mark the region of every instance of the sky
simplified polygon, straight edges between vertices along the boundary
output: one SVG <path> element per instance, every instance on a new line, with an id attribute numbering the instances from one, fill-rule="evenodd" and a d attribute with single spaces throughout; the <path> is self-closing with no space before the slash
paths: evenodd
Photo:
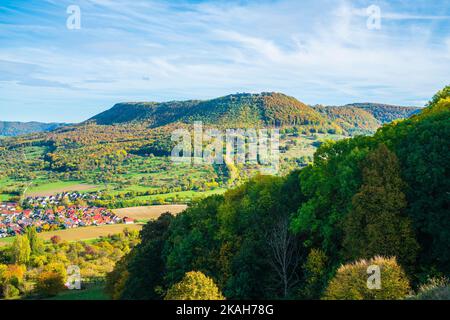
<path id="1" fill-rule="evenodd" d="M 339 105 L 356 102 L 376 102 L 404 105 L 423 106 L 434 93 L 450 83 L 450 0 L 394 0 L 390 1 L 310 0 L 209 1 L 79 0 L 14 0 L 0 0 L 0 121 L 80 122 L 120 102 L 133 101 L 163 101 L 193 99 L 208 99 L 239 92 L 282 92 L 309 104 Z M 80 9 L 79 21 L 72 10 L 73 6 Z"/>

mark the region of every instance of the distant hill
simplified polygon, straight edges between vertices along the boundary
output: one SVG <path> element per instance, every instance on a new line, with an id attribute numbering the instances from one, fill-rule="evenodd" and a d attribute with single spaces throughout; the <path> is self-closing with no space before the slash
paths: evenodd
<path id="1" fill-rule="evenodd" d="M 347 107 L 354 107 L 362 109 L 370 113 L 379 121 L 383 124 L 391 122 L 398 119 L 402 119 L 407 118 L 414 114 L 418 113 L 422 108 L 414 107 L 397 106 L 393 105 L 374 103 L 355 103 L 344 106 Z"/>
<path id="2" fill-rule="evenodd" d="M 154 128 L 173 122 L 191 123 L 193 121 L 202 121 L 206 124 L 224 125 L 238 127 L 251 125 L 256 126 L 271 126 L 308 125 L 312 124 L 325 125 L 328 121 L 318 112 L 292 97 L 279 93 L 272 93 L 250 94 L 243 93 L 230 95 L 210 100 L 204 100 L 176 101 L 160 103 L 151 102 L 131 103 L 119 103 L 112 108 L 93 117 L 89 120 L 99 124 L 105 125 L 141 121 L 148 121 Z"/>
<path id="3" fill-rule="evenodd" d="M 0 121 L 0 136 L 15 136 L 39 132 L 44 132 L 51 131 L 58 128 L 69 125 L 62 123 L 51 123 L 29 122 L 18 122 Z"/>
<path id="4" fill-rule="evenodd" d="M 376 131 L 381 125 L 380 121 L 379 121 L 370 113 L 365 110 L 359 108 L 347 106 L 337 107 L 328 107 L 319 105 L 312 107 L 326 117 L 333 121 L 338 125 L 346 132 L 353 134 L 361 134 L 372 133 Z"/>
<path id="5" fill-rule="evenodd" d="M 140 102 L 118 103 L 111 108 L 93 117 L 89 121 L 101 125 L 145 122 L 152 127 L 159 127 L 174 123 L 191 123 L 195 121 L 201 121 L 205 124 L 230 127 L 261 127 L 274 126 L 278 127 L 297 126 L 302 126 L 323 132 L 342 132 L 363 134 L 372 133 L 383 124 L 401 118 L 406 118 L 420 110 L 420 108 L 395 106 L 383 104 L 369 103 L 356 103 L 338 107 L 326 106 L 309 106 L 292 97 L 279 93 L 268 92 L 258 94 L 240 93 L 209 100 L 172 101 L 159 103 L 155 102 Z"/>

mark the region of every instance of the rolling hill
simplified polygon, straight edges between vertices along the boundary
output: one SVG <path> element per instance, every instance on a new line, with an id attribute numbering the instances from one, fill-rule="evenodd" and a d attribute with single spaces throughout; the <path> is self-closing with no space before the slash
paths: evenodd
<path id="1" fill-rule="evenodd" d="M 190 123 L 194 121 L 202 121 L 206 124 L 240 127 L 249 125 L 258 126 L 279 126 L 309 124 L 326 124 L 327 120 L 319 113 L 310 107 L 293 98 L 280 93 L 272 93 L 250 94 L 243 93 L 230 95 L 210 100 L 198 100 L 163 102 L 164 103 L 148 102 L 119 103 L 108 110 L 93 117 L 88 120 L 101 125 L 106 125 L 146 121 L 154 128 L 175 122 Z"/>
<path id="2" fill-rule="evenodd" d="M 204 124 L 225 127 L 287 127 L 304 126 L 322 132 L 341 132 L 349 134 L 361 133 L 365 134 L 374 132 L 383 124 L 397 119 L 406 118 L 417 112 L 421 108 L 396 106 L 373 103 L 358 103 L 341 106 L 309 106 L 292 97 L 277 92 L 267 92 L 258 94 L 241 93 L 229 95 L 209 100 L 196 100 L 161 102 L 138 102 L 118 103 L 111 108 L 87 120 L 99 125 L 113 125 L 127 123 L 146 123 L 153 128 L 175 123 L 190 123 L 201 120 Z"/>
<path id="3" fill-rule="evenodd" d="M 0 136 L 15 136 L 39 132 L 44 132 L 51 131 L 55 129 L 63 126 L 67 126 L 69 124 L 61 123 L 51 123 L 29 122 L 18 122 L 0 121 Z"/>
<path id="4" fill-rule="evenodd" d="M 320 106 L 314 106 L 313 108 L 323 115 L 331 120 L 341 127 L 344 131 L 350 134 L 363 134 L 372 133 L 376 131 L 380 126 L 380 122 L 370 113 L 362 109 L 354 107 L 347 106 L 337 107 L 328 107 L 318 105 Z"/>
<path id="5" fill-rule="evenodd" d="M 345 105 L 345 107 L 353 107 L 365 110 L 371 114 L 379 121 L 383 124 L 391 122 L 398 119 L 402 119 L 407 118 L 414 114 L 418 113 L 422 108 L 414 107 L 397 106 L 393 105 L 374 103 L 354 103 L 352 104 Z"/>

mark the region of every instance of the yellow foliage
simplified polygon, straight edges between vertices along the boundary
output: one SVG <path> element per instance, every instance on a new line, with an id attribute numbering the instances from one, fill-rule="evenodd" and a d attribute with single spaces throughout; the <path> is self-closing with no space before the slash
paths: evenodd
<path id="1" fill-rule="evenodd" d="M 184 277 L 181 282 L 177 283 L 170 288 L 165 296 L 165 300 L 225 300 L 219 289 L 216 285 L 212 279 L 206 276 L 202 272 L 194 271 L 186 273 Z"/>
<path id="2" fill-rule="evenodd" d="M 369 260 L 360 260 L 356 262 L 344 265 L 339 268 L 335 276 L 331 281 L 325 293 L 324 299 L 329 300 L 393 300 L 405 298 L 409 292 L 410 288 L 408 280 L 403 270 L 397 263 L 396 258 L 386 258 L 377 256 Z M 367 283 L 370 274 L 368 274 L 368 267 L 374 265 L 380 267 L 381 283 L 381 289 L 369 289 Z"/>

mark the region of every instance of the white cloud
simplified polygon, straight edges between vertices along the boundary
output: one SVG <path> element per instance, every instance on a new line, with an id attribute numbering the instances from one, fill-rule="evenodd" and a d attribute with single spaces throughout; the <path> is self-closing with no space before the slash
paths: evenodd
<path id="1" fill-rule="evenodd" d="M 82 13 L 82 29 L 77 33 L 61 28 L 49 33 L 43 30 L 38 40 L 11 45 L 0 39 L 0 59 L 34 66 L 30 73 L 29 85 L 40 79 L 41 85 L 54 86 L 59 83 L 61 88 L 51 88 L 47 91 L 26 90 L 26 95 L 45 103 L 46 99 L 56 99 L 61 91 L 68 97 L 89 103 L 93 101 L 146 100 L 164 100 L 180 98 L 206 98 L 238 91 L 282 91 L 308 103 L 337 104 L 363 100 L 397 103 L 410 103 L 426 99 L 447 82 L 450 69 L 450 38 L 437 37 L 435 24 L 443 20 L 445 15 L 399 13 L 392 7 L 382 7 L 382 17 L 392 20 L 383 24 L 381 30 L 367 30 L 365 6 L 355 7 L 354 2 L 342 1 L 303 2 L 289 1 L 255 3 L 203 3 L 189 5 L 181 2 L 176 4 L 135 1 L 85 0 L 80 2 Z M 24 79 L 14 75 L 1 83 L 0 94 L 13 98 Z M 431 23 L 415 23 L 420 15 L 422 22 L 430 17 Z M 21 36 L 26 37 L 26 32 L 18 30 Z M 17 102 L 24 96 L 17 94 Z"/>

